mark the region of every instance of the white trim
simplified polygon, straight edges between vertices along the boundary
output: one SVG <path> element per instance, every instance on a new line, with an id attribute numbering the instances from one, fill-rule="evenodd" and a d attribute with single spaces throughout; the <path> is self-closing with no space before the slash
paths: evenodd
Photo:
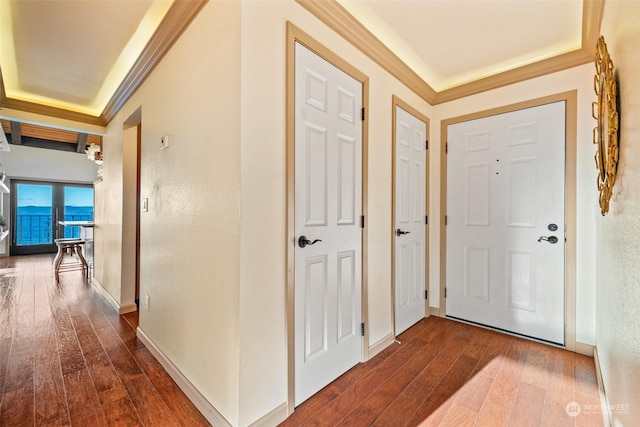
<path id="1" fill-rule="evenodd" d="M 369 347 L 369 359 L 373 358 L 376 355 L 386 348 L 390 345 L 394 343 L 395 338 L 393 333 L 390 333 Z"/>
<path id="2" fill-rule="evenodd" d="M 595 364 L 595 368 L 597 380 L 600 399 L 601 406 L 604 408 L 609 408 L 608 401 L 605 391 L 604 386 L 601 370 L 598 354 L 597 347 L 593 347 L 593 355 Z M 612 427 L 612 421 L 610 417 L 610 412 L 607 410 L 603 410 L 602 413 L 604 423 L 604 427 Z"/>
<path id="3" fill-rule="evenodd" d="M 288 407 L 286 402 L 284 402 L 277 407 L 254 422 L 249 425 L 249 427 L 267 427 L 276 426 L 285 420 L 288 416 Z"/>
<path id="4" fill-rule="evenodd" d="M 206 399 L 196 388 L 180 371 L 173 363 L 151 340 L 139 326 L 136 330 L 136 335 L 163 367 L 179 387 L 202 414 L 212 425 L 219 426 L 231 427 L 231 425 Z"/>
<path id="5" fill-rule="evenodd" d="M 134 303 L 130 303 L 132 304 L 127 304 L 119 307 L 119 311 L 118 309 L 120 315 L 129 313 L 137 311 L 137 305 Z"/>
<path id="6" fill-rule="evenodd" d="M 429 311 L 430 315 L 431 315 L 439 317 L 445 317 L 442 313 L 441 308 L 437 307 L 430 306 L 429 309 Z"/>
<path id="7" fill-rule="evenodd" d="M 91 283 L 95 286 L 113 307 L 118 313 L 120 309 L 120 305 L 115 299 L 100 283 L 95 277 L 91 277 Z"/>
<path id="8" fill-rule="evenodd" d="M 124 305 L 120 305 L 115 299 L 100 283 L 94 276 L 90 280 L 92 284 L 96 287 L 107 300 L 120 315 L 136 311 L 138 306 L 134 303 Z"/>
<path id="9" fill-rule="evenodd" d="M 594 353 L 595 347 L 592 345 L 579 342 L 575 341 L 575 347 L 574 352 L 577 353 L 591 357 L 594 357 Z"/>

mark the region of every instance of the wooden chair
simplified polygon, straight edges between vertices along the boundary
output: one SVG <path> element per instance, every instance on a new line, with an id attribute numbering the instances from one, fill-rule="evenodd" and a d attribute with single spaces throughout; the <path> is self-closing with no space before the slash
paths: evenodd
<path id="1" fill-rule="evenodd" d="M 86 240 L 70 238 L 61 238 L 54 240 L 58 248 L 57 254 L 53 262 L 55 278 L 56 282 L 59 282 L 59 273 L 63 271 L 82 269 L 83 275 L 84 277 L 88 278 L 88 265 L 83 255 L 83 247 Z M 75 253 L 80 261 L 76 262 L 62 264 L 63 259 L 65 254 L 70 255 L 72 258 Z"/>

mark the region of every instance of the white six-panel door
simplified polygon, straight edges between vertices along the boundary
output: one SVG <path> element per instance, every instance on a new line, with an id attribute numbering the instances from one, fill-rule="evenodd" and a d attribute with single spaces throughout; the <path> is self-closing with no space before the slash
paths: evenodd
<path id="1" fill-rule="evenodd" d="M 400 334 L 425 316 L 425 222 L 426 206 L 425 199 L 426 165 L 426 123 L 415 117 L 400 107 L 396 105 L 395 154 L 395 226 L 394 230 L 395 248 L 395 334 Z"/>
<path id="2" fill-rule="evenodd" d="M 360 218 L 362 210 L 362 84 L 296 42 L 295 62 L 295 242 L 288 242 L 294 246 L 295 317 L 295 405 L 299 404 L 360 361 L 362 344 L 360 333 L 361 313 L 361 270 L 362 258 Z M 311 244 L 298 244 L 301 237 Z"/>
<path id="3" fill-rule="evenodd" d="M 564 345 L 565 305 L 564 265 L 565 249 L 565 102 L 559 102 L 448 126 L 447 191 L 446 315 Z"/>

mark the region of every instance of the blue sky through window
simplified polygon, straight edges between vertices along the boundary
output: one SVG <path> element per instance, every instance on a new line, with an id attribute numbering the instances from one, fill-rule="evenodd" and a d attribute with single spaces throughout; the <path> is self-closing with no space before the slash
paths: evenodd
<path id="1" fill-rule="evenodd" d="M 48 207 L 52 206 L 52 187 L 47 185 L 23 184 L 18 184 L 18 199 L 17 203 L 19 207 L 26 206 L 31 206 Z M 79 187 L 64 187 L 65 206 L 93 206 L 93 188 Z"/>
<path id="2" fill-rule="evenodd" d="M 26 206 L 39 206 L 48 207 L 52 206 L 52 187 L 47 185 L 18 184 L 18 199 L 17 203 L 19 207 Z"/>
<path id="3" fill-rule="evenodd" d="M 81 187 L 65 187 L 64 192 L 65 202 L 65 206 L 93 206 L 93 188 Z"/>

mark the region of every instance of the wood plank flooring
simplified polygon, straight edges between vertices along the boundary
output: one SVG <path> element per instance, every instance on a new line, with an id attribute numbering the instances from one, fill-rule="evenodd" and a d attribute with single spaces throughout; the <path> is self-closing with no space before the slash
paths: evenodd
<path id="1" fill-rule="evenodd" d="M 368 362 L 357 365 L 298 407 L 282 426 L 546 426 L 603 426 L 602 414 L 597 410 L 599 400 L 593 359 L 559 349 L 436 317 L 421 320 L 398 338 L 402 344 L 393 344 Z M 64 272 L 56 286 L 52 272 L 52 255 L 0 258 L 0 426 L 192 426 L 209 425 L 206 421 L 135 335 L 137 313 L 120 317 L 98 292 L 83 280 L 79 271 Z M 567 416 L 566 406 L 571 402 L 577 402 L 581 411 L 576 417 Z"/>
<path id="2" fill-rule="evenodd" d="M 602 426 L 603 422 L 593 359 L 560 349 L 437 317 L 430 317 L 421 321 L 399 337 L 400 344 L 393 344 L 368 362 L 357 365 L 299 406 L 281 426 L 485 426 L 489 427 L 508 426 L 520 427 L 535 426 Z M 581 410 L 576 416 L 569 416 L 566 409 L 571 402 L 576 402 Z"/>
<path id="3" fill-rule="evenodd" d="M 138 320 L 137 312 L 120 317 L 99 292 L 83 280 L 80 270 L 60 274 L 60 283 L 56 285 L 52 270 L 53 255 L 0 258 L 0 426 L 185 426 L 205 426 L 210 425 L 135 335 Z"/>

